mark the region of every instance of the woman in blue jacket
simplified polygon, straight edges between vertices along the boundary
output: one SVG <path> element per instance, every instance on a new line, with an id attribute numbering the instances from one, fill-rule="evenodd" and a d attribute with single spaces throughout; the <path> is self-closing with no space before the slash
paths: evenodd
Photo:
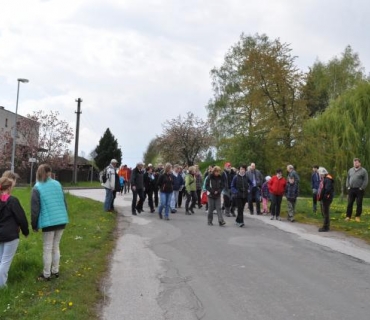
<path id="1" fill-rule="evenodd" d="M 59 278 L 59 270 L 60 254 L 59 245 L 65 226 L 69 222 L 66 203 L 62 187 L 59 182 L 51 178 L 51 166 L 44 164 L 38 168 L 36 176 L 37 180 L 32 192 L 31 207 L 31 222 L 33 230 L 36 232 L 41 228 L 43 235 L 43 273 L 39 276 L 38 280 L 50 280 L 52 276 Z"/>

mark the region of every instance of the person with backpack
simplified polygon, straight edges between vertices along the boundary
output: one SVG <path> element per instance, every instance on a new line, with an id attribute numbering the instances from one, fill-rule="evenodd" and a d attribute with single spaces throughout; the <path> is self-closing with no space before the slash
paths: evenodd
<path id="1" fill-rule="evenodd" d="M 116 176 L 116 169 L 118 161 L 116 159 L 112 159 L 108 167 L 105 168 L 101 174 L 101 185 L 105 188 L 106 194 L 105 193 L 104 210 L 107 212 L 112 212 L 113 194 L 116 188 L 116 182 L 115 184 Z"/>

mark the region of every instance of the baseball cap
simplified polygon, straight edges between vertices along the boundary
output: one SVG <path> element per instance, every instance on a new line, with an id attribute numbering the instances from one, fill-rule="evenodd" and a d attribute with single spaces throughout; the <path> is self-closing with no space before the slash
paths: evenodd
<path id="1" fill-rule="evenodd" d="M 112 158 L 111 163 L 117 163 L 119 162 L 115 159 L 113 159 Z"/>
<path id="2" fill-rule="evenodd" d="M 225 167 L 231 167 L 231 163 L 230 162 L 226 162 L 225 165 Z"/>

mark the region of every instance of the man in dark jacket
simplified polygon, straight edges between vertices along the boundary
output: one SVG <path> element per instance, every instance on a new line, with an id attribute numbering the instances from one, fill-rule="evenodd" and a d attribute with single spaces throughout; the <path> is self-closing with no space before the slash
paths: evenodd
<path id="1" fill-rule="evenodd" d="M 225 163 L 224 170 L 222 176 L 224 180 L 224 188 L 222 192 L 223 196 L 223 204 L 225 211 L 225 216 L 230 217 L 230 214 L 231 215 L 235 217 L 234 209 L 232 205 L 233 201 L 232 198 L 231 187 L 231 183 L 236 173 L 231 169 L 231 164 L 232 163 L 229 162 Z"/>
<path id="2" fill-rule="evenodd" d="M 329 215 L 330 205 L 334 197 L 334 180 L 331 175 L 329 175 L 327 170 L 321 166 L 318 170 L 321 178 L 319 187 L 318 192 L 318 199 L 321 203 L 322 212 L 324 220 L 323 227 L 318 230 L 320 232 L 326 232 L 330 230 L 330 219 Z"/>
<path id="3" fill-rule="evenodd" d="M 131 182 L 131 189 L 133 194 L 132 205 L 132 215 L 136 215 L 136 209 L 139 214 L 143 211 L 144 193 L 144 188 L 143 173 L 142 168 L 143 170 L 143 163 L 139 162 L 133 170 L 132 169 L 130 184 Z M 139 197 L 139 201 L 137 201 L 138 196 Z"/>
<path id="4" fill-rule="evenodd" d="M 255 214 L 254 213 L 253 204 L 254 201 L 256 204 L 257 215 L 261 215 L 260 204 L 261 192 L 261 188 L 264 181 L 264 177 L 260 171 L 256 169 L 255 163 L 251 163 L 250 168 L 250 170 L 246 172 L 247 177 L 250 182 L 251 182 L 250 191 L 248 199 L 248 207 L 251 215 Z"/>
<path id="5" fill-rule="evenodd" d="M 238 211 L 238 214 L 236 220 L 236 225 L 240 227 L 244 227 L 244 215 L 243 215 L 245 204 L 247 203 L 249 194 L 250 186 L 250 182 L 246 174 L 247 165 L 243 165 L 239 167 L 239 172 L 233 179 L 231 186 L 231 190 L 235 197 Z"/>

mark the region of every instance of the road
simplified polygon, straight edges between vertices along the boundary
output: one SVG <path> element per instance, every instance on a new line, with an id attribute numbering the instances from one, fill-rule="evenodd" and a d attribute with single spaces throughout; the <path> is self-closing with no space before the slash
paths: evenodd
<path id="1" fill-rule="evenodd" d="M 164 319 L 255 320 L 318 319 L 322 320 L 343 319 L 369 320 L 370 316 L 370 251 L 368 246 L 354 242 L 334 232 L 319 235 L 314 228 L 282 221 L 271 221 L 266 217 L 245 216 L 245 228 L 235 227 L 233 218 L 226 218 L 227 226 L 219 227 L 214 216 L 214 226 L 208 226 L 205 211 L 200 209 L 190 216 L 184 215 L 184 211 L 171 215 L 171 221 L 158 220 L 158 214 L 150 214 L 148 209 L 136 217 L 130 215 L 130 195 L 117 197 L 120 236 L 112 259 L 110 279 L 106 292 L 109 301 L 102 312 L 102 319 L 147 320 Z M 99 190 L 85 193 L 75 190 L 75 194 L 102 200 L 103 192 Z M 343 246 L 348 249 L 343 253 L 339 252 Z"/>

